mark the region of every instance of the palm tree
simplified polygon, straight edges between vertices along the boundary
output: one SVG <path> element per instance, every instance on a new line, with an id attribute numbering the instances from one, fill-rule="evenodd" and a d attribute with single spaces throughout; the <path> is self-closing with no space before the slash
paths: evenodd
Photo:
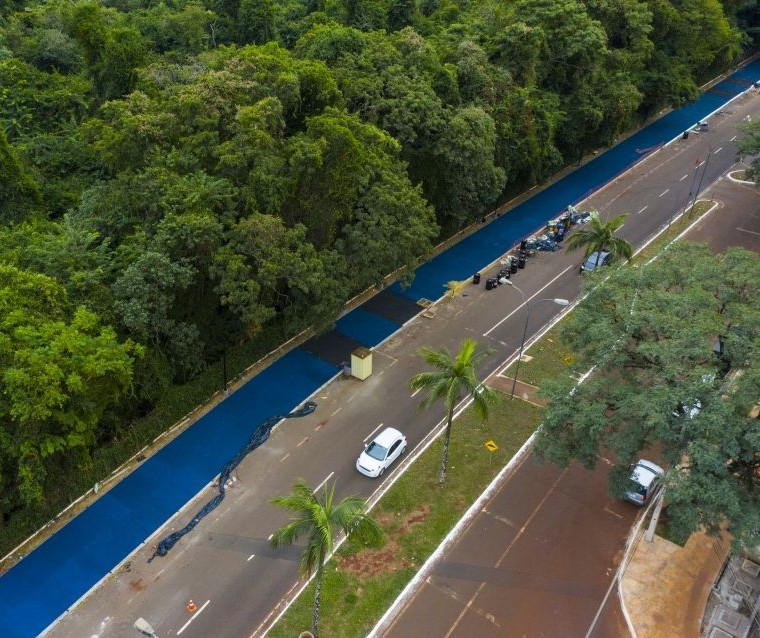
<path id="1" fill-rule="evenodd" d="M 577 230 L 566 239 L 566 250 L 571 251 L 584 248 L 584 262 L 592 253 L 597 252 L 597 263 L 593 266 L 598 267 L 599 254 L 603 251 L 609 252 L 613 260 L 622 257 L 628 259 L 632 256 L 633 246 L 626 240 L 613 234 L 623 225 L 626 215 L 622 214 L 606 222 L 601 221 L 598 211 L 592 211 L 590 219 L 590 227 Z"/>
<path id="2" fill-rule="evenodd" d="M 335 541 L 341 532 L 362 542 L 376 544 L 381 541 L 383 534 L 379 526 L 367 513 L 366 501 L 359 497 L 354 496 L 345 498 L 336 504 L 334 500 L 334 484 L 330 487 L 325 487 L 323 493 L 318 495 L 301 478 L 294 484 L 291 495 L 274 498 L 270 503 L 294 513 L 289 523 L 275 532 L 271 540 L 272 547 L 276 548 L 293 545 L 300 537 L 306 537 L 306 545 L 301 555 L 300 570 L 305 577 L 315 572 L 315 596 L 311 631 L 314 637 L 318 637 L 318 628 L 324 569 L 327 558 L 332 554 Z"/>
<path id="3" fill-rule="evenodd" d="M 479 347 L 473 339 L 464 339 L 458 353 L 454 359 L 446 348 L 435 349 L 426 347 L 420 348 L 417 352 L 425 361 L 438 370 L 416 374 L 410 381 L 410 388 L 414 391 L 426 388 L 429 392 L 420 405 L 420 409 L 428 408 L 437 400 L 442 398 L 447 412 L 447 423 L 441 462 L 439 483 L 443 484 L 446 480 L 448 455 L 454 410 L 462 395 L 469 395 L 472 399 L 478 416 L 483 420 L 487 418 L 490 405 L 495 403 L 497 394 L 476 378 L 475 369 L 478 363 L 493 351 Z"/>

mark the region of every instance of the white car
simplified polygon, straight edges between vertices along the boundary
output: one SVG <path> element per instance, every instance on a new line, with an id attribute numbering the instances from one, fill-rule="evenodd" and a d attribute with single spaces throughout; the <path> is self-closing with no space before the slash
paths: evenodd
<path id="1" fill-rule="evenodd" d="M 697 399 L 693 401 L 679 402 L 675 409 L 672 412 L 672 416 L 677 417 L 681 417 L 685 416 L 689 419 L 693 419 L 700 413 L 702 405 L 700 400 Z"/>
<path id="2" fill-rule="evenodd" d="M 631 466 L 631 471 L 629 479 L 634 484 L 634 489 L 626 493 L 625 499 L 637 505 L 645 505 L 649 502 L 656 491 L 664 474 L 664 470 L 658 465 L 648 460 L 641 459 Z"/>
<path id="3" fill-rule="evenodd" d="M 395 428 L 388 427 L 378 434 L 364 449 L 357 460 L 356 467 L 360 473 L 373 478 L 381 476 L 385 471 L 406 449 L 407 441 L 404 435 Z"/>
<path id="4" fill-rule="evenodd" d="M 702 406 L 701 399 L 692 399 L 685 401 L 680 401 L 672 412 L 672 416 L 677 417 L 681 417 L 685 416 L 689 419 L 693 419 L 700 413 Z M 701 375 L 702 384 L 711 385 L 715 380 L 715 373 L 708 373 Z"/>

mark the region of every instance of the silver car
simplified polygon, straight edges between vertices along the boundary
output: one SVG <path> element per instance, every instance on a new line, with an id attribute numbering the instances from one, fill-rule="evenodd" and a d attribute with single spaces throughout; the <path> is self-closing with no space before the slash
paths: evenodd
<path id="1" fill-rule="evenodd" d="M 586 260 L 580 267 L 580 273 L 594 271 L 598 268 L 609 265 L 611 263 L 612 257 L 611 253 L 604 251 L 597 251 L 599 252 L 594 252 L 589 255 Z"/>
<path id="2" fill-rule="evenodd" d="M 660 484 L 661 479 L 664 474 L 664 470 L 658 465 L 648 460 L 641 459 L 631 466 L 631 472 L 628 479 L 634 484 L 633 488 L 625 494 L 625 499 L 635 504 L 642 506 L 647 504 L 656 492 Z"/>

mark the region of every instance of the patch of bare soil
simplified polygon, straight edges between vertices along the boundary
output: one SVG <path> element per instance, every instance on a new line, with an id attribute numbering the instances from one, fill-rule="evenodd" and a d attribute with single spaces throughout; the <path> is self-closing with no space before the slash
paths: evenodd
<path id="1" fill-rule="evenodd" d="M 361 579 L 385 573 L 393 572 L 410 567 L 415 567 L 414 562 L 403 557 L 398 539 L 409 532 L 413 526 L 425 520 L 429 513 L 429 507 L 425 505 L 405 516 L 403 520 L 399 523 L 391 513 L 382 514 L 377 520 L 381 527 L 387 530 L 391 522 L 398 526 L 391 532 L 386 532 L 386 542 L 381 548 L 370 548 L 362 550 L 350 556 L 337 557 L 338 568 Z"/>
<path id="2" fill-rule="evenodd" d="M 146 585 L 143 583 L 142 579 L 136 579 L 138 580 L 133 580 L 129 582 L 129 586 L 132 591 L 138 592 L 142 591 L 146 589 Z"/>

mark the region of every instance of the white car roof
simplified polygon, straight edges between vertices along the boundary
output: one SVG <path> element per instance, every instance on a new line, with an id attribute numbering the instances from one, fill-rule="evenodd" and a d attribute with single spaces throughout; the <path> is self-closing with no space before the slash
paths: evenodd
<path id="1" fill-rule="evenodd" d="M 381 432 L 373 439 L 377 444 L 387 448 L 388 447 L 393 444 L 394 441 L 403 436 L 400 431 L 392 427 L 388 427 Z"/>
<path id="2" fill-rule="evenodd" d="M 655 478 L 664 474 L 664 470 L 659 466 L 653 462 L 641 459 L 633 466 L 631 476 L 630 478 L 641 485 L 647 487 L 653 482 Z"/>

